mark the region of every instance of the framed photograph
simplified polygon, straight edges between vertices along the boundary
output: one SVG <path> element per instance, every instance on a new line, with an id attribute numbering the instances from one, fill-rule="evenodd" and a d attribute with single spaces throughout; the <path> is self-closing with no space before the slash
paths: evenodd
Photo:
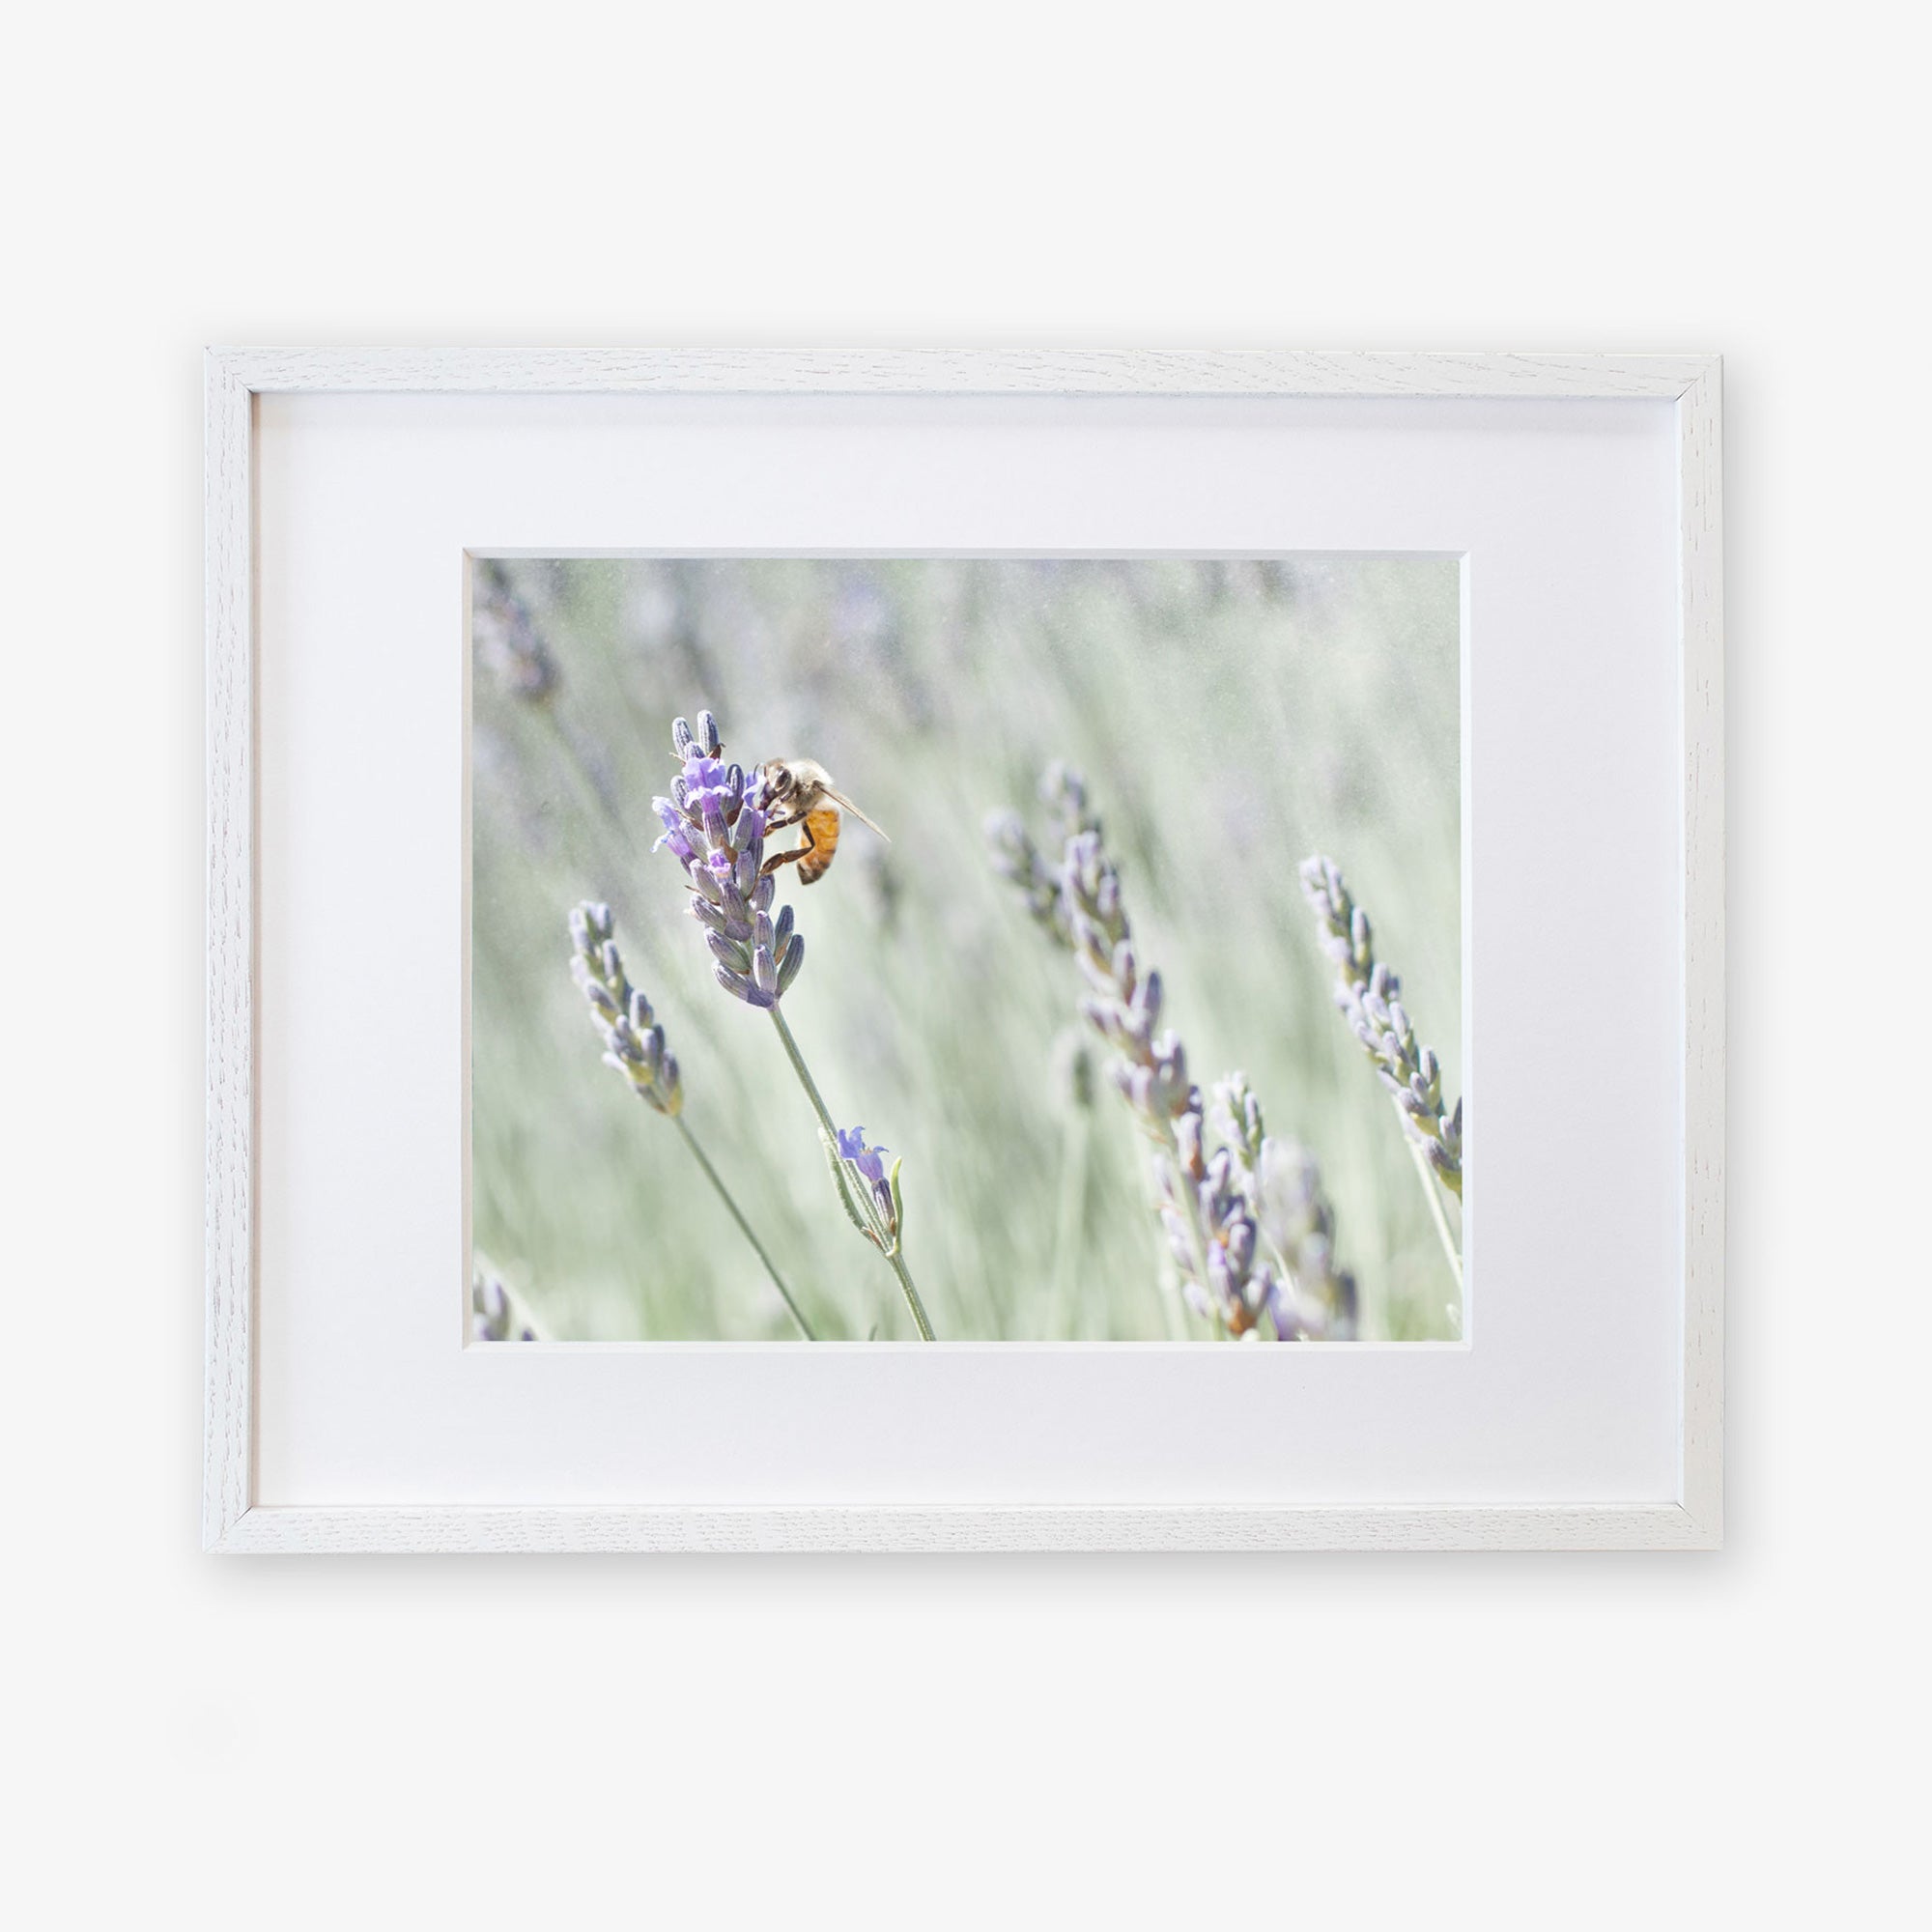
<path id="1" fill-rule="evenodd" d="M 206 1543 L 217 1549 L 1714 1548 L 1721 1534 L 1723 897 L 1719 366 L 1714 356 L 1138 353 L 236 352 L 208 358 L 209 1047 Z"/>

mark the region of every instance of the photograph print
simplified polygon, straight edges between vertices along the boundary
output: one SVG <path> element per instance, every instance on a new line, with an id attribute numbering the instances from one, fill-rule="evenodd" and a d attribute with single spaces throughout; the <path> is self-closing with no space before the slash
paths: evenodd
<path id="1" fill-rule="evenodd" d="M 477 1342 L 1449 1343 L 1464 1333 L 1461 580 L 1455 557 L 1305 555 L 1250 558 L 473 557 L 469 560 L 471 1331 Z"/>

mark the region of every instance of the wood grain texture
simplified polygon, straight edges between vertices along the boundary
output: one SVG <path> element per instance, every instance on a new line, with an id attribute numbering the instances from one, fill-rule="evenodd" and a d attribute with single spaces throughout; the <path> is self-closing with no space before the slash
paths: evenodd
<path id="1" fill-rule="evenodd" d="M 239 349 L 208 354 L 206 546 L 208 786 L 205 1546 L 221 1551 L 860 1550 L 1181 1550 L 1411 1548 L 1710 1548 L 1721 1542 L 1724 1205 L 1724 915 L 1722 555 L 1719 366 L 1715 357 L 1254 351 L 777 351 Z M 254 1503 L 254 611 L 253 413 L 256 394 L 298 391 L 1437 397 L 1675 400 L 1678 412 L 1683 692 L 1684 1294 L 1680 1503 L 1541 1507 L 1181 1508 L 261 1507 Z"/>
<path id="2" fill-rule="evenodd" d="M 254 798 L 252 394 L 234 369 L 211 354 L 206 367 L 205 637 L 207 778 L 205 1304 L 206 1354 L 203 1538 L 212 1545 L 248 1509 L 252 1491 L 254 1032 L 253 806 Z"/>
<path id="3" fill-rule="evenodd" d="M 1681 1506 L 1656 1505 L 1574 1507 L 1156 1508 L 628 1508 L 481 1507 L 253 1508 L 215 1546 L 222 1553 L 382 1552 L 504 1553 L 668 1551 L 757 1552 L 1208 1551 L 1429 1549 L 1690 1549 L 1709 1547 L 1699 1523 Z"/>
<path id="4" fill-rule="evenodd" d="M 1218 351 L 1140 350 L 1047 351 L 914 349 L 822 353 L 762 350 L 247 348 L 213 352 L 234 378 L 255 392 L 353 391 L 825 394 L 945 394 L 1234 396 L 1436 396 L 1473 398 L 1676 398 L 1699 379 L 1710 358 L 1686 356 L 1263 350 Z"/>
<path id="5" fill-rule="evenodd" d="M 1683 1095 L 1685 1293 L 1681 1500 L 1716 1547 L 1722 1536 L 1723 1340 L 1725 1224 L 1725 872 L 1721 451 L 1721 365 L 1713 357 L 1679 401 L 1683 779 L 1684 1092 Z"/>

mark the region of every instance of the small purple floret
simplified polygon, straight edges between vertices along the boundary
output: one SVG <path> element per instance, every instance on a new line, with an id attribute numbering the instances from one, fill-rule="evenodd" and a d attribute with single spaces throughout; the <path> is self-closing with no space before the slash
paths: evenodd
<path id="1" fill-rule="evenodd" d="M 882 1156 L 890 1152 L 889 1148 L 866 1146 L 863 1125 L 849 1130 L 837 1130 L 838 1156 L 854 1165 L 868 1181 L 883 1182 L 886 1179 Z"/>

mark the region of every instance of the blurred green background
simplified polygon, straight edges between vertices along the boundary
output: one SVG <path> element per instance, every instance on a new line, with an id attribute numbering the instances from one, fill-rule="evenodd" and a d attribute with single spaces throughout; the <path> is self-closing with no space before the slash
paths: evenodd
<path id="1" fill-rule="evenodd" d="M 1038 773 L 1055 756 L 1082 769 L 1120 870 L 1141 961 L 1158 967 L 1197 1081 L 1245 1069 L 1274 1132 L 1302 1139 L 1321 1160 L 1341 1261 L 1359 1277 L 1363 1339 L 1454 1338 L 1461 1308 L 1390 1103 L 1337 1014 L 1295 866 L 1318 849 L 1341 865 L 1453 1094 L 1461 1093 L 1459 575 L 1454 559 L 1300 558 L 1262 561 L 576 559 L 477 563 L 473 590 L 473 1241 L 552 1339 L 790 1339 L 779 1299 L 672 1130 L 610 1068 L 568 967 L 567 911 L 584 896 L 610 902 L 631 977 L 652 999 L 684 1070 L 689 1121 L 826 1339 L 911 1334 L 892 1273 L 851 1229 L 832 1194 L 810 1114 L 767 1018 L 722 992 L 649 805 L 674 776 L 669 721 L 712 708 L 733 759 L 809 754 L 892 836 L 888 845 L 848 816 L 835 867 L 809 890 L 781 874 L 808 948 L 784 1010 L 834 1115 L 904 1156 L 907 1255 L 941 1340 L 1165 1339 L 1208 1330 L 1181 1317 L 1147 1197 L 1145 1144 L 1105 1080 L 1084 1106 L 1069 1076 L 1080 980 L 987 862 L 984 815 L 1012 806 L 1039 835 Z"/>

